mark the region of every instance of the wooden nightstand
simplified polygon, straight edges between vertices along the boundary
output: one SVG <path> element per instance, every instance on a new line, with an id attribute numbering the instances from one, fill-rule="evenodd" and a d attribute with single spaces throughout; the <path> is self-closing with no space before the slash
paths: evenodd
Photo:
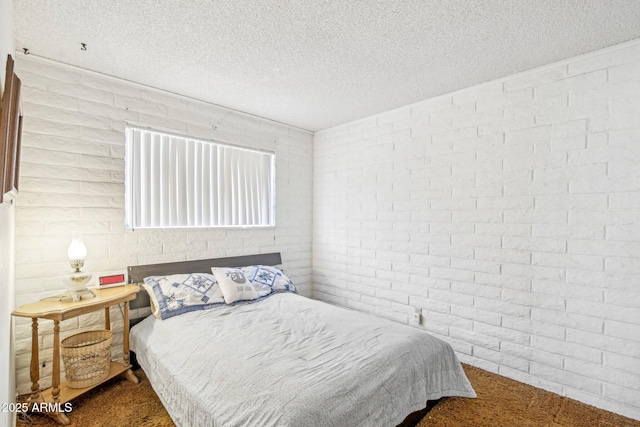
<path id="1" fill-rule="evenodd" d="M 123 363 L 112 361 L 108 377 L 103 382 L 120 375 L 135 383 L 139 381 L 132 371 L 129 361 L 129 301 L 134 300 L 140 288 L 134 284 L 106 289 L 94 289 L 96 297 L 76 302 L 64 302 L 57 299 L 48 299 L 25 305 L 18 308 L 12 314 L 19 317 L 27 317 L 32 319 L 32 349 L 30 371 L 32 386 L 32 393 L 29 399 L 30 405 L 41 402 L 52 403 L 58 408 L 62 408 L 63 404 L 71 400 L 98 385 L 79 389 L 67 387 L 65 383 L 60 384 L 60 339 L 59 334 L 61 321 L 99 310 L 104 308 L 105 318 L 105 329 L 110 330 L 110 324 L 109 307 L 123 303 Z M 38 318 L 53 320 L 54 324 L 53 333 L 53 350 L 52 387 L 41 392 L 39 382 Z M 67 425 L 71 422 L 63 411 L 56 411 L 47 413 L 60 424 Z"/>

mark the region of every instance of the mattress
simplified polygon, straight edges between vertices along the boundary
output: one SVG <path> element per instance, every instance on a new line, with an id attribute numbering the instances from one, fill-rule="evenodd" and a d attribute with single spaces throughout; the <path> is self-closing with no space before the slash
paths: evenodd
<path id="1" fill-rule="evenodd" d="M 424 408 L 427 401 L 447 396 L 476 397 L 450 345 L 418 329 L 289 293 L 280 293 L 255 303 L 219 307 L 209 310 L 191 312 L 162 321 L 150 316 L 131 329 L 130 345 L 154 389 L 177 426 L 287 426 L 294 427 L 317 426 L 396 426 L 410 413 Z"/>

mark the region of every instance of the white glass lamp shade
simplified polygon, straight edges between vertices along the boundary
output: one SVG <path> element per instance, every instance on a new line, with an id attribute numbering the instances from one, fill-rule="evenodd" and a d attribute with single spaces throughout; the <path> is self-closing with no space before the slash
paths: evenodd
<path id="1" fill-rule="evenodd" d="M 91 280 L 92 276 L 91 274 L 81 272 L 79 268 L 83 267 L 87 252 L 86 246 L 84 245 L 81 232 L 74 231 L 72 235 L 72 240 L 67 252 L 70 262 L 71 267 L 75 269 L 73 273 L 63 278 L 63 282 L 66 284 L 70 291 L 74 291 L 74 301 L 76 301 L 78 297 L 77 292 L 85 289 L 85 285 Z"/>
<path id="2" fill-rule="evenodd" d="M 83 242 L 81 232 L 73 232 L 73 237 L 68 249 L 68 256 L 70 260 L 71 266 L 78 271 L 84 264 L 85 259 L 87 254 L 87 249 Z"/>

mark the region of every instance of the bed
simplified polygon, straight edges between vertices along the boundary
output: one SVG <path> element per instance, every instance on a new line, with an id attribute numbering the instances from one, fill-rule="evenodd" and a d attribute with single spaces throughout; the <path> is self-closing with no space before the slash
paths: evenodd
<path id="1" fill-rule="evenodd" d="M 424 409 L 427 402 L 446 396 L 476 397 L 451 346 L 421 330 L 300 296 L 292 292 L 275 292 L 250 303 L 222 304 L 207 310 L 190 311 L 164 320 L 149 316 L 132 328 L 130 338 L 131 348 L 154 389 L 177 426 L 394 426 L 402 423 L 408 415 Z M 210 271 L 211 267 L 228 267 L 259 264 L 276 265 L 281 263 L 279 254 L 261 255 L 129 268 L 129 281 L 133 283 L 151 275 Z M 143 300 L 131 304 L 135 308 L 147 303 Z"/>

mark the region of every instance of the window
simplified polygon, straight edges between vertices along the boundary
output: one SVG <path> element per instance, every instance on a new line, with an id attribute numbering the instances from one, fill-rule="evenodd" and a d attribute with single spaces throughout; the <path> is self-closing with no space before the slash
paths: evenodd
<path id="1" fill-rule="evenodd" d="M 275 197 L 275 153 L 247 149 L 148 129 L 126 126 L 125 205 L 125 227 L 131 228 L 210 227 L 247 227 L 275 225 L 274 203 Z"/>

